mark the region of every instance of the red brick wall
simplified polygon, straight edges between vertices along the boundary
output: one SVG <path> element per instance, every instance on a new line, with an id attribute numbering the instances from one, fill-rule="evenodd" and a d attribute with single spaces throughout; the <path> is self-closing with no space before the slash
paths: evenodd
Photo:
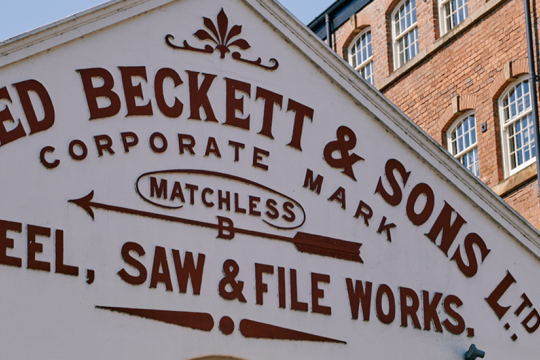
<path id="1" fill-rule="evenodd" d="M 528 183 L 505 196 L 504 200 L 510 205 L 528 221 L 537 228 L 540 229 L 540 208 L 538 205 L 538 184 L 536 180 L 532 182 Z"/>
<path id="2" fill-rule="evenodd" d="M 507 85 L 515 79 L 505 77 L 504 66 L 512 62 L 514 75 L 527 72 L 527 54 L 523 0 L 507 0 L 481 18 L 466 30 L 453 37 L 449 42 L 381 90 L 394 103 L 438 142 L 445 145 L 444 132 L 456 117 L 452 110 L 452 98 L 459 96 L 462 109 L 473 109 L 476 114 L 480 171 L 480 179 L 492 188 L 504 180 L 497 98 Z M 398 1 L 388 0 L 375 0 L 352 19 L 335 31 L 333 41 L 336 52 L 346 58 L 346 47 L 364 26 L 371 26 L 375 84 L 379 88 L 393 72 L 389 15 Z M 439 32 L 437 0 L 417 0 L 417 10 L 419 42 L 420 51 L 425 50 L 439 38 Z M 505 200 L 535 226 L 540 228 L 540 213 L 537 184 L 533 181 L 504 196 Z M 469 16 L 486 4 L 486 0 L 469 0 Z M 480 126 L 487 123 L 487 131 L 483 134 Z M 531 8 L 540 9 L 539 0 Z"/>

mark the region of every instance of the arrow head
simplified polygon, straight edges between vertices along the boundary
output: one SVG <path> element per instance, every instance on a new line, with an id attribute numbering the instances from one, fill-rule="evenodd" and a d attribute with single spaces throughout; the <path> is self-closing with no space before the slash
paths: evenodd
<path id="1" fill-rule="evenodd" d="M 91 199 L 92 201 L 94 195 L 94 191 L 92 190 L 89 194 L 79 199 L 69 200 L 67 201 L 73 203 L 74 203 L 84 209 L 91 217 L 94 221 L 94 213 L 91 207 Z"/>

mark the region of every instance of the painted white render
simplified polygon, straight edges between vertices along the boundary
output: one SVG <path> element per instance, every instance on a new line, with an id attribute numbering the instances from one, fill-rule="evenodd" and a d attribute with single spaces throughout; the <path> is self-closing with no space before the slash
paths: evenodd
<path id="1" fill-rule="evenodd" d="M 113 1 L 0 45 L 0 347 L 6 359 L 188 359 L 216 355 L 248 359 L 433 359 L 461 359 L 471 343 L 486 352 L 486 359 L 535 359 L 540 349 L 537 328 L 540 293 L 535 274 L 540 273 L 538 233 L 342 61 L 281 6 L 270 0 Z M 192 278 L 185 293 L 180 292 L 175 254 L 185 263 L 186 251 L 205 261 L 199 296 L 194 294 Z M 193 312 L 191 326 L 156 321 L 150 313 L 128 316 L 129 309 Z M 368 296 L 355 305 L 353 291 L 371 286 L 368 321 L 362 307 Z M 234 33 L 221 49 L 198 31 L 217 37 L 221 29 Z M 109 74 L 115 85 L 97 100 L 99 88 L 109 83 L 95 74 Z M 234 260 L 239 272 L 233 276 L 236 289 L 229 287 L 228 260 Z M 324 243 L 315 249 L 297 248 L 294 243 L 315 241 Z M 319 192 L 305 181 L 323 176 Z M 394 295 L 395 317 L 389 315 L 388 293 Z M 448 237 L 442 244 L 437 219 Z M 226 316 L 235 324 L 230 335 L 226 325 Z M 196 91 L 207 78 L 208 91 Z M 37 124 L 27 119 L 34 109 Z M 258 284 L 255 270 L 264 270 Z M 290 282 L 297 281 L 296 298 Z M 305 334 L 326 338 L 315 341 Z M 48 95 L 54 112 L 46 107 Z M 426 321 L 426 313 L 439 320 Z"/>

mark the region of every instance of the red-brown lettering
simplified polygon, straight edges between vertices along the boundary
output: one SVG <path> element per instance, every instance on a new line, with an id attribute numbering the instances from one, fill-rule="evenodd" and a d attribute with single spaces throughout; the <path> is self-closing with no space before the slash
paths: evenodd
<path id="1" fill-rule="evenodd" d="M 314 181 L 313 177 L 314 177 L 313 171 L 308 168 L 306 172 L 306 175 L 303 186 L 304 188 L 308 188 L 319 195 L 322 189 L 323 177 L 324 176 L 318 175 Z"/>
<path id="2" fill-rule="evenodd" d="M 46 160 L 45 154 L 54 152 L 56 148 L 49 146 L 45 146 L 40 152 L 40 160 L 43 165 L 47 168 L 49 169 L 53 169 L 59 166 L 60 162 L 60 160 L 56 159 L 54 161 L 50 162 Z"/>
<path id="3" fill-rule="evenodd" d="M 391 159 L 386 162 L 385 168 L 385 174 L 388 181 L 392 190 L 392 194 L 385 188 L 383 184 L 382 177 L 380 177 L 378 183 L 376 187 L 375 193 L 379 193 L 387 203 L 393 206 L 396 206 L 400 204 L 402 199 L 402 190 L 394 173 L 395 169 L 400 175 L 404 186 L 405 186 L 410 176 L 410 172 L 407 172 L 405 168 L 402 163 L 395 159 Z"/>
<path id="4" fill-rule="evenodd" d="M 31 225 L 28 225 L 27 228 L 28 233 L 27 236 L 28 245 L 27 268 L 30 269 L 43 271 L 50 272 L 50 263 L 42 261 L 36 260 L 36 253 L 43 253 L 43 244 L 37 242 L 36 236 L 50 237 L 51 233 L 51 229 L 43 227 Z"/>
<path id="5" fill-rule="evenodd" d="M 164 283 L 167 291 L 173 291 L 172 284 L 168 263 L 164 247 L 156 246 L 155 251 L 150 284 L 150 288 L 156 288 L 158 283 Z M 162 271 L 159 270 L 162 269 Z"/>
<path id="6" fill-rule="evenodd" d="M 392 291 L 389 286 L 385 284 L 381 284 L 378 289 L 376 295 L 376 310 L 377 316 L 382 323 L 386 324 L 390 324 L 394 321 L 395 317 L 395 300 L 394 295 Z M 389 312 L 385 313 L 383 307 L 383 297 L 385 294 L 387 299 L 388 305 L 388 311 Z"/>
<path id="7" fill-rule="evenodd" d="M 145 255 L 145 252 L 142 246 L 137 243 L 133 242 L 127 242 L 122 246 L 121 253 L 122 257 L 127 264 L 137 269 L 139 273 L 135 276 L 130 275 L 125 269 L 121 269 L 117 274 L 126 282 L 132 285 L 141 285 L 146 281 L 147 277 L 147 271 L 143 264 L 136 259 L 131 256 L 130 252 L 132 251 L 136 253 L 141 257 Z"/>
<path id="8" fill-rule="evenodd" d="M 424 330 L 431 330 L 431 320 L 434 323 L 436 332 L 443 332 L 442 328 L 439 317 L 438 318 L 437 308 L 443 295 L 442 293 L 436 292 L 433 297 L 433 299 L 430 304 L 429 297 L 429 292 L 424 290 L 422 295 L 423 299 L 424 319 Z"/>
<path id="9" fill-rule="evenodd" d="M 187 293 L 187 288 L 188 280 L 191 279 L 192 289 L 194 295 L 200 295 L 206 254 L 198 254 L 197 265 L 195 265 L 193 254 L 189 251 L 185 253 L 183 267 L 180 256 L 179 251 L 173 249 L 172 251 L 180 293 Z"/>
<path id="10" fill-rule="evenodd" d="M 177 198 L 179 198 L 183 204 L 185 200 L 183 192 L 181 185 L 181 183 L 177 181 L 176 180 L 173 186 L 173 190 L 171 192 L 170 201 L 174 201 Z M 158 187 L 156 183 L 154 186 L 153 184 L 153 189 L 157 189 L 154 191 L 159 194 L 158 192 L 161 185 Z M 165 183 L 165 187 L 166 189 L 166 185 Z"/>
<path id="11" fill-rule="evenodd" d="M 207 194 L 213 194 L 214 192 L 213 190 L 209 188 L 205 188 L 204 190 L 203 188 L 201 195 L 201 199 L 204 205 L 211 208 L 212 207 L 215 205 L 214 203 L 207 200 Z"/>
<path id="12" fill-rule="evenodd" d="M 166 138 L 162 133 L 156 132 L 151 135 L 149 140 L 149 144 L 152 150 L 157 153 L 163 153 L 167 150 L 168 146 L 168 143 Z M 157 143 L 156 145 L 156 139 L 158 139 L 161 144 L 159 147 Z"/>
<path id="13" fill-rule="evenodd" d="M 384 215 L 379 226 L 377 233 L 381 234 L 384 230 L 386 233 L 387 237 L 387 241 L 392 242 L 391 231 L 392 228 L 396 228 L 396 225 L 393 223 L 386 223 L 387 219 Z"/>
<path id="14" fill-rule="evenodd" d="M 180 154 L 184 154 L 184 150 L 187 149 L 191 155 L 195 155 L 195 153 L 193 149 L 196 144 L 196 142 L 193 136 L 186 134 L 178 134 L 179 148 L 179 152 Z"/>
<path id="15" fill-rule="evenodd" d="M 343 187 L 339 187 L 328 199 L 330 201 L 335 201 L 341 204 L 341 208 L 345 210 L 346 208 L 346 199 L 345 190 Z"/>
<path id="16" fill-rule="evenodd" d="M 240 149 L 244 149 L 245 148 L 245 144 L 244 144 L 237 142 L 231 140 L 230 142 L 229 140 L 229 146 L 235 147 L 234 148 L 234 153 L 235 153 L 234 157 L 234 161 L 237 162 L 239 161 L 239 155 Z"/>
<path id="17" fill-rule="evenodd" d="M 126 117 L 133 116 L 149 116 L 153 115 L 152 107 L 150 99 L 145 105 L 137 105 L 136 100 L 138 97 L 142 102 L 144 99 L 141 83 L 133 86 L 133 78 L 136 77 L 142 78 L 145 82 L 147 79 L 146 67 L 142 66 L 135 66 L 133 67 L 119 67 L 121 74 L 127 108 L 128 111 Z"/>
<path id="18" fill-rule="evenodd" d="M 450 332 L 456 335 L 462 334 L 465 329 L 465 323 L 461 315 L 454 310 L 451 305 L 455 305 L 457 309 L 463 305 L 463 303 L 457 296 L 453 295 L 448 295 L 445 299 L 443 305 L 444 305 L 444 309 L 448 315 L 454 319 L 456 323 L 454 324 L 447 318 L 443 323 L 444 327 Z"/>
<path id="19" fill-rule="evenodd" d="M 269 152 L 265 150 L 254 147 L 253 158 L 253 167 L 259 168 L 264 170 L 266 171 L 268 170 L 268 166 L 260 162 L 263 160 L 263 156 L 268 157 L 270 156 L 270 152 Z"/>
<path id="20" fill-rule="evenodd" d="M 272 133 L 272 124 L 273 120 L 274 104 L 282 108 L 283 96 L 262 88 L 257 87 L 256 94 L 256 99 L 264 99 L 264 104 L 263 123 L 262 128 L 259 134 L 266 136 L 274 140 Z"/>
<path id="21" fill-rule="evenodd" d="M 370 317 L 371 296 L 372 292 L 372 283 L 366 280 L 366 286 L 364 291 L 363 282 L 358 280 L 356 282 L 356 287 L 353 283 L 352 279 L 348 278 L 347 277 L 346 281 L 351 311 L 352 319 L 358 319 L 360 304 L 362 305 L 362 312 L 364 321 L 369 321 Z"/>
<path id="22" fill-rule="evenodd" d="M 369 226 L 369 221 L 373 216 L 373 211 L 371 207 L 369 205 L 362 201 L 360 201 L 355 214 L 354 217 L 358 219 L 361 216 L 363 219 L 366 226 Z M 387 232 L 389 238 L 389 228 Z M 386 229 L 382 228 L 381 232 Z"/>
<path id="23" fill-rule="evenodd" d="M 423 224 L 428 220 L 432 213 L 434 208 L 434 195 L 433 191 L 430 186 L 424 183 L 420 183 L 415 186 L 412 190 L 410 194 L 407 202 L 406 211 L 407 215 L 413 224 L 419 226 Z M 421 195 L 425 195 L 426 202 L 422 210 L 418 213 L 416 212 L 415 207 L 417 201 Z"/>
<path id="24" fill-rule="evenodd" d="M 529 308 L 532 307 L 532 303 L 528 297 L 524 292 L 521 296 L 521 297 L 523 300 L 523 301 L 515 312 L 514 314 L 517 316 L 519 316 L 525 308 Z"/>
<path id="25" fill-rule="evenodd" d="M 27 80 L 13 85 L 17 90 L 30 130 L 30 134 L 32 134 L 46 130 L 50 128 L 54 125 L 55 115 L 54 107 L 50 96 L 44 86 L 39 82 L 35 80 Z M 44 110 L 44 115 L 43 119 L 39 120 L 37 118 L 36 112 L 29 95 L 31 91 L 38 95 Z"/>
<path id="26" fill-rule="evenodd" d="M 434 243 L 441 232 L 442 232 L 441 241 L 439 247 L 448 257 L 448 252 L 461 228 L 466 222 L 456 211 L 456 217 L 453 223 L 451 222 L 452 214 L 454 213 L 454 209 L 446 202 L 441 212 L 432 227 L 430 231 L 426 236 Z"/>
<path id="27" fill-rule="evenodd" d="M 88 149 L 84 142 L 80 140 L 74 140 L 70 142 L 69 147 L 69 153 L 71 157 L 75 160 L 80 161 L 84 160 L 87 157 L 88 153 Z M 78 147 L 80 150 L 80 154 L 75 153 L 75 147 Z"/>
<path id="28" fill-rule="evenodd" d="M 0 113 L 0 146 L 6 145 L 11 142 L 26 136 L 26 133 L 20 120 L 15 127 L 8 131 L 5 126 L 4 123 L 8 121 L 14 123 L 16 123 L 12 115 L 8 106 L 6 105 L 4 109 Z M 7 100 L 12 103 L 12 100 L 6 87 L 2 87 L 4 88 L 0 88 L 0 100 Z"/>
<path id="29" fill-rule="evenodd" d="M 422 329 L 417 314 L 420 304 L 418 296 L 414 290 L 409 288 L 404 287 L 400 287 L 399 291 L 400 293 L 401 317 L 401 327 L 408 327 L 408 317 L 410 316 L 415 329 Z M 408 304 L 408 299 L 410 299 L 412 303 Z"/>
<path id="30" fill-rule="evenodd" d="M 237 213 L 246 214 L 246 210 L 245 208 L 241 208 L 239 202 L 239 195 L 238 193 L 234 193 L 234 197 L 235 209 L 234 211 Z"/>
<path id="31" fill-rule="evenodd" d="M 169 106 L 166 101 L 165 98 L 163 85 L 166 78 L 172 79 L 174 84 L 174 89 L 183 83 L 178 73 L 172 69 L 168 68 L 163 68 L 157 71 L 154 83 L 154 85 L 156 100 L 158 107 L 162 113 L 166 116 L 170 118 L 176 118 L 180 117 L 183 111 L 184 105 L 179 99 L 175 97 L 173 106 Z"/>
<path id="32" fill-rule="evenodd" d="M 256 301 L 256 305 L 263 305 L 263 294 L 268 292 L 268 285 L 263 282 L 263 273 L 270 274 L 274 274 L 274 266 L 256 263 L 255 266 L 255 279 Z"/>
<path id="33" fill-rule="evenodd" d="M 208 140 L 205 155 L 203 156 L 207 157 L 211 154 L 214 154 L 217 158 L 221 158 L 221 154 L 215 138 L 213 137 L 209 137 Z"/>
<path id="34" fill-rule="evenodd" d="M 296 216 L 294 212 L 291 210 L 294 208 L 294 204 L 288 201 L 283 203 L 283 209 L 286 214 L 282 215 L 282 217 L 285 221 L 290 222 L 294 222 L 296 218 Z"/>
<path id="35" fill-rule="evenodd" d="M 464 245 L 468 266 L 464 261 L 461 254 L 461 248 L 459 245 L 451 259 L 451 260 L 456 261 L 458 267 L 463 274 L 468 277 L 473 277 L 477 273 L 478 269 L 478 261 L 475 254 L 473 246 L 476 245 L 480 249 L 481 257 L 481 262 L 483 262 L 491 250 L 487 248 L 487 247 L 484 241 L 478 234 L 474 233 L 469 233 L 465 238 L 463 246 Z"/>
<path id="36" fill-rule="evenodd" d="M 261 199 L 260 197 L 250 196 L 249 197 L 249 215 L 254 216 L 260 216 L 261 214 L 261 212 L 257 210 L 257 206 Z"/>
<path id="37" fill-rule="evenodd" d="M 311 273 L 311 278 L 312 300 L 312 312 L 327 315 L 331 315 L 331 307 L 325 306 L 319 304 L 319 299 L 324 298 L 324 290 L 319 288 L 319 283 L 323 283 L 330 284 L 330 276 L 325 274 Z"/>
<path id="38" fill-rule="evenodd" d="M 78 267 L 64 264 L 64 234 L 62 230 L 56 230 L 55 237 L 55 273 L 59 273 L 72 276 L 78 276 L 79 272 Z"/>
<path id="39" fill-rule="evenodd" d="M 22 224 L 20 223 L 0 220 L 0 264 L 18 267 L 21 267 L 23 261 L 19 258 L 7 255 L 7 249 L 14 249 L 14 240 L 7 237 L 7 231 L 12 231 L 20 233 L 22 230 Z"/>
<path id="40" fill-rule="evenodd" d="M 230 211 L 231 206 L 230 205 L 230 192 L 228 191 L 225 192 L 225 196 L 223 196 L 223 192 L 222 190 L 218 190 L 218 209 L 221 210 L 223 209 L 223 205 L 226 205 L 226 211 Z"/>
<path id="41" fill-rule="evenodd" d="M 139 141 L 138 137 L 135 133 L 131 132 L 122 132 L 121 135 L 122 140 L 125 152 L 125 154 L 129 152 L 131 147 L 138 145 Z"/>
<path id="42" fill-rule="evenodd" d="M 493 310 L 499 319 L 503 317 L 510 308 L 512 306 L 503 306 L 499 304 L 499 301 L 507 290 L 508 290 L 511 285 L 517 282 L 510 272 L 508 270 L 507 273 L 503 280 L 499 283 L 492 293 L 485 299 L 489 305 Z"/>
<path id="43" fill-rule="evenodd" d="M 90 68 L 88 69 L 81 69 L 77 70 L 81 77 L 90 113 L 90 120 L 111 117 L 119 113 L 121 106 L 120 97 L 112 90 L 114 86 L 114 80 L 110 72 L 102 68 Z M 100 96 L 109 100 L 110 104 L 106 107 L 100 108 L 97 100 Z M 94 78 L 103 78 L 104 84 L 100 87 L 94 87 L 92 80 Z"/>
<path id="44" fill-rule="evenodd" d="M 297 273 L 295 269 L 290 269 L 290 280 L 291 302 L 291 309 L 293 310 L 307 312 L 308 310 L 308 305 L 307 303 L 298 301 L 298 296 L 297 277 Z"/>
<path id="45" fill-rule="evenodd" d="M 97 135 L 99 136 L 94 136 L 95 141 L 97 150 L 98 150 L 99 157 L 103 156 L 103 150 L 106 150 L 110 155 L 114 155 L 115 153 L 112 148 L 113 143 L 111 138 L 107 135 Z"/>
<path id="46" fill-rule="evenodd" d="M 196 192 L 199 188 L 197 185 L 187 184 L 186 183 L 185 187 L 188 191 L 189 189 L 190 199 L 190 204 L 193 205 L 195 200 L 195 190 Z"/>
<path id="47" fill-rule="evenodd" d="M 226 83 L 226 120 L 224 124 L 247 130 L 250 130 L 250 115 L 248 115 L 244 118 L 237 117 L 236 112 L 238 112 L 243 115 L 244 111 L 244 95 L 236 99 L 236 92 L 238 91 L 243 93 L 250 97 L 251 91 L 251 84 L 235 80 L 225 77 Z"/>
<path id="48" fill-rule="evenodd" d="M 165 179 L 160 179 L 159 186 L 155 177 L 150 177 L 150 197 L 152 197 L 156 196 L 156 197 L 161 199 L 162 198 L 166 200 L 167 198 L 167 189 L 168 181 Z"/>
<path id="49" fill-rule="evenodd" d="M 268 210 L 265 214 L 271 219 L 275 219 L 279 218 L 279 213 L 275 206 L 277 205 L 277 202 L 275 200 L 271 199 L 267 199 L 266 203 L 266 207 Z"/>
<path id="50" fill-rule="evenodd" d="M 540 324 L 540 316 L 537 310 L 533 309 L 531 312 L 521 323 L 528 333 L 533 333 L 539 328 Z M 537 320 L 534 324 L 530 324 L 533 319 Z"/>
<path id="51" fill-rule="evenodd" d="M 288 145 L 301 151 L 302 151 L 301 145 L 301 141 L 303 129 L 304 121 L 306 117 L 313 121 L 314 110 L 291 99 L 289 99 L 288 105 L 287 112 L 291 111 L 291 110 L 295 112 L 295 116 L 294 121 L 292 137 L 291 141 Z"/>
<path id="52" fill-rule="evenodd" d="M 285 269 L 282 267 L 278 267 L 278 295 L 279 307 L 285 309 L 286 307 L 286 295 L 285 274 Z"/>
<path id="53" fill-rule="evenodd" d="M 217 122 L 215 115 L 208 97 L 208 92 L 214 80 L 218 76 L 210 74 L 203 74 L 203 82 L 199 87 L 199 80 L 198 82 L 199 72 L 187 71 L 188 76 L 190 99 L 190 109 L 191 111 L 189 119 L 196 120 L 201 120 L 200 109 L 203 108 L 206 115 L 206 121 L 210 121 Z"/>

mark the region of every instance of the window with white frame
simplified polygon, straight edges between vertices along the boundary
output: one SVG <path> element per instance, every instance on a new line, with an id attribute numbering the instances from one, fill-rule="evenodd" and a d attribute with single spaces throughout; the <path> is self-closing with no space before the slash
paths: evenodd
<path id="1" fill-rule="evenodd" d="M 505 176 L 510 176 L 530 164 L 534 162 L 536 152 L 534 126 L 531 111 L 530 83 L 527 77 L 523 77 L 512 83 L 499 99 L 499 107 L 501 127 L 501 136 L 503 155 L 503 160 L 505 171 Z"/>
<path id="2" fill-rule="evenodd" d="M 397 69 L 417 55 L 419 51 L 418 40 L 418 34 L 416 10 L 416 0 L 404 0 L 397 5 L 391 17 L 392 21 L 393 46 L 394 54 L 394 69 Z"/>
<path id="3" fill-rule="evenodd" d="M 374 84 L 373 71 L 372 46 L 370 27 L 358 35 L 349 47 L 348 51 L 349 57 L 349 62 L 352 67 L 361 74 L 362 77 L 367 80 L 370 84 Z"/>
<path id="4" fill-rule="evenodd" d="M 474 113 L 469 113 L 456 120 L 449 130 L 447 132 L 447 143 L 449 152 L 455 157 L 470 171 L 476 176 L 479 177 L 479 167 L 477 142 L 476 121 Z"/>
<path id="5" fill-rule="evenodd" d="M 441 34 L 444 34 L 465 20 L 468 16 L 468 0 L 439 0 L 439 4 L 441 29 Z"/>

